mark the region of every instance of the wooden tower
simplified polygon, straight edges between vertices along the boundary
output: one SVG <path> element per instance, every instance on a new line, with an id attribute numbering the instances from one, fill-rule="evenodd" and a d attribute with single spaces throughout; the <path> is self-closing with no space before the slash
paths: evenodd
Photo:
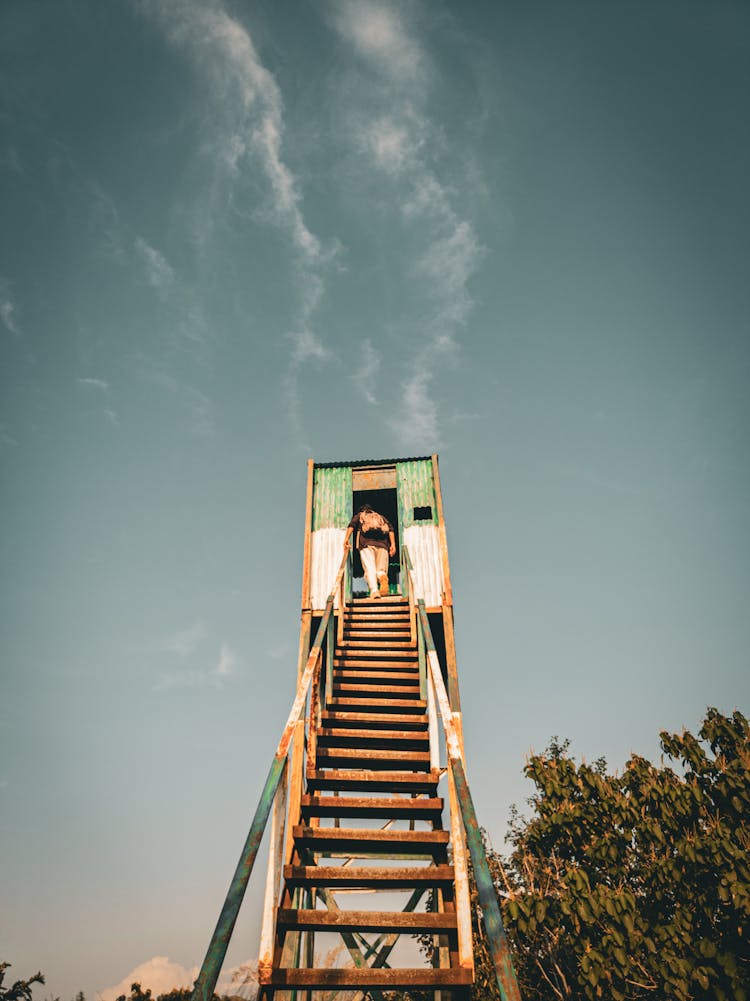
<path id="1" fill-rule="evenodd" d="M 486 933 L 502 999 L 521 1001 L 466 778 L 453 623 L 453 604 L 437 455 L 404 459 L 308 464 L 297 690 L 256 814 L 194 991 L 194 1001 L 210 1001 L 266 823 L 271 815 L 269 855 L 259 958 L 260 995 L 290 997 L 303 990 L 308 1001 L 343 990 L 379 999 L 383 991 L 414 989 L 467 994 L 474 980 L 468 862 L 471 855 Z M 357 554 L 343 549 L 348 522 L 363 503 L 369 503 L 395 526 L 396 551 L 389 568 L 389 594 L 375 598 L 367 592 Z"/>

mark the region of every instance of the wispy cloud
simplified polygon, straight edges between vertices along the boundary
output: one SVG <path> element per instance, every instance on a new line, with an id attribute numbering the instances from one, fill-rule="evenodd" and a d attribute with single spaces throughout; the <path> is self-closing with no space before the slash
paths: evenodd
<path id="1" fill-rule="evenodd" d="M 145 266 L 147 280 L 150 285 L 157 289 L 163 289 L 174 284 L 175 280 L 175 275 L 174 271 L 163 255 L 139 236 L 135 240 L 134 245 L 136 253 Z"/>
<path id="2" fill-rule="evenodd" d="M 393 4 L 366 0 L 337 0 L 332 4 L 334 21 L 341 34 L 351 41 L 358 53 L 366 58 L 376 70 L 396 80 L 412 82 L 424 69 L 424 53 L 414 38 L 410 36 L 408 27 L 403 14 Z"/>
<path id="3" fill-rule="evenodd" d="M 200 437 L 210 437 L 214 435 L 213 403 L 209 396 L 194 386 L 162 370 L 146 357 L 141 356 L 144 380 L 165 390 L 179 401 L 183 411 L 187 416 L 185 427 L 187 431 Z"/>
<path id="4" fill-rule="evenodd" d="M 355 56 L 362 58 L 375 84 L 365 83 L 367 96 L 356 111 L 352 111 L 354 143 L 363 160 L 392 184 L 402 223 L 423 248 L 414 250 L 408 268 L 415 292 L 420 294 L 425 304 L 413 338 L 411 355 L 400 381 L 400 403 L 390 423 L 403 444 L 427 449 L 438 445 L 443 418 L 434 384 L 442 365 L 460 350 L 460 338 L 474 304 L 468 284 L 484 252 L 471 221 L 459 211 L 460 193 L 442 179 L 435 165 L 445 142 L 428 115 L 426 103 L 432 72 L 430 60 L 402 10 L 383 0 L 331 0 L 332 22 Z"/>
<path id="5" fill-rule="evenodd" d="M 11 284 L 6 278 L 0 278 L 0 320 L 5 328 L 16 337 L 22 337 L 22 332 L 17 315 L 17 307 L 15 302 L 11 293 Z"/>
<path id="6" fill-rule="evenodd" d="M 172 644 L 171 648 L 163 644 L 163 649 L 174 654 L 181 663 L 177 666 L 160 672 L 156 686 L 157 690 L 204 687 L 222 688 L 225 681 L 237 671 L 238 657 L 227 642 L 222 642 L 216 660 L 208 666 L 194 666 L 197 658 L 205 664 L 209 655 L 202 649 L 205 647 L 206 633 L 201 623 L 196 623 L 192 628 L 168 638 Z"/>
<path id="7" fill-rule="evenodd" d="M 375 349 L 370 339 L 365 339 L 361 346 L 361 361 L 352 378 L 360 394 L 369 404 L 374 405 L 378 403 L 375 387 L 382 360 L 380 353 Z"/>
<path id="8" fill-rule="evenodd" d="M 93 377 L 78 377 L 77 382 L 81 385 L 93 387 L 106 392 L 109 388 L 109 383 L 105 380 Z"/>
<path id="9" fill-rule="evenodd" d="M 231 182 L 258 167 L 266 177 L 268 198 L 261 214 L 288 238 L 295 255 L 297 314 L 289 335 L 290 349 L 286 373 L 283 380 L 283 394 L 291 421 L 299 425 L 298 377 L 301 366 L 309 361 L 323 363 L 329 356 L 311 321 L 325 289 L 322 275 L 338 249 L 334 246 L 326 250 L 307 224 L 301 207 L 302 197 L 296 177 L 284 159 L 284 109 L 281 91 L 272 73 L 263 65 L 247 27 L 229 14 L 221 0 L 142 0 L 142 8 L 153 18 L 174 45 L 188 53 L 209 84 L 216 107 L 221 109 L 219 129 L 213 121 L 213 158 Z"/>
<path id="10" fill-rule="evenodd" d="M 110 390 L 110 386 L 108 381 L 104 379 L 96 377 L 77 377 L 77 383 L 87 389 L 91 389 L 97 393 L 102 395 L 109 400 Z M 116 427 L 120 426 L 119 414 L 110 406 L 102 407 L 101 412 L 109 423 Z"/>
<path id="11" fill-rule="evenodd" d="M 160 645 L 163 650 L 184 659 L 196 651 L 199 645 L 207 637 L 207 628 L 201 620 L 197 620 L 186 628 L 170 633 L 163 637 Z"/>
<path id="12" fill-rule="evenodd" d="M 233 672 L 236 666 L 236 656 L 226 643 L 222 643 L 219 658 L 215 670 L 217 677 L 225 677 Z"/>

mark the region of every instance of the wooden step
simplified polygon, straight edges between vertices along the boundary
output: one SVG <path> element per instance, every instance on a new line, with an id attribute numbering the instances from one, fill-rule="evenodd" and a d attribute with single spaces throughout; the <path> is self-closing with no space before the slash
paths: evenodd
<path id="1" fill-rule="evenodd" d="M 279 988 L 293 988 L 302 987 L 345 990 L 374 989 L 394 990 L 413 988 L 439 989 L 473 984 L 472 970 L 463 967 L 441 968 L 378 968 L 370 967 L 320 968 L 304 967 L 300 968 L 276 968 L 260 981 L 264 985 Z"/>
<path id="2" fill-rule="evenodd" d="M 317 750 L 316 759 L 316 766 L 320 768 L 333 767 L 364 768 L 372 770 L 391 770 L 412 768 L 416 771 L 425 771 L 430 769 L 430 751 L 420 751 L 369 749 L 360 747 L 348 748 L 322 747 Z"/>
<path id="3" fill-rule="evenodd" d="M 449 841 L 449 832 L 441 830 L 424 831 L 310 827 L 305 825 L 294 825 L 293 830 L 294 839 L 302 847 L 310 851 L 334 851 L 343 855 L 357 851 L 366 851 L 370 853 L 387 854 L 391 852 L 401 854 L 443 854 Z"/>
<path id="4" fill-rule="evenodd" d="M 342 647 L 337 646 L 334 651 L 334 662 L 341 660 L 362 660 L 405 661 L 418 661 L 418 654 L 415 648 L 392 649 L 378 648 L 368 645 L 360 648 Z"/>
<path id="5" fill-rule="evenodd" d="M 388 699 L 389 688 L 385 685 L 346 684 L 340 685 L 334 684 L 332 694 L 334 698 L 349 698 L 379 700 Z M 419 686 L 400 686 L 397 693 L 397 701 L 404 701 L 410 698 L 419 699 L 420 691 Z"/>
<path id="6" fill-rule="evenodd" d="M 385 890 L 423 886 L 438 886 L 454 883 L 454 870 L 452 866 L 444 865 L 396 867 L 346 866 L 298 866 L 286 865 L 284 869 L 284 879 L 289 887 L 304 886 L 308 887 L 319 886 L 334 888 L 372 888 Z"/>
<path id="7" fill-rule="evenodd" d="M 393 932 L 408 934 L 448 933 L 457 929 L 456 912 L 407 912 L 293 909 L 281 908 L 277 914 L 277 926 L 285 931 L 309 931 L 313 930 L 342 932 L 369 931 Z"/>
<path id="8" fill-rule="evenodd" d="M 380 614 L 375 613 L 363 614 L 344 614 L 344 630 L 351 627 L 356 628 L 376 629 L 385 628 L 408 628 L 411 617 L 408 612 L 395 614 L 384 612 Z"/>
<path id="9" fill-rule="evenodd" d="M 408 607 L 408 599 L 400 595 L 389 595 L 374 599 L 369 597 L 355 598 L 345 606 L 348 609 L 358 609 L 374 607 L 391 607 L 395 606 Z"/>
<path id="10" fill-rule="evenodd" d="M 307 775 L 307 788 L 312 790 L 383 792 L 388 793 L 399 792 L 422 793 L 434 797 L 437 790 L 438 782 L 437 775 L 427 772 L 397 771 L 379 771 L 368 769 L 339 769 L 326 770 L 316 769 Z"/>
<path id="11" fill-rule="evenodd" d="M 336 644 L 334 657 L 360 656 L 361 654 L 365 656 L 381 656 L 385 654 L 389 657 L 417 657 L 417 644 L 409 640 L 345 640 Z"/>
<path id="12" fill-rule="evenodd" d="M 400 623 L 409 622 L 411 618 L 411 614 L 408 607 L 400 609 L 387 609 L 387 608 L 367 610 L 358 610 L 354 612 L 344 612 L 344 625 L 354 622 L 359 623 L 400 622 Z"/>
<path id="13" fill-rule="evenodd" d="M 337 710 L 335 711 L 324 711 L 321 715 L 321 721 L 324 727 L 333 727 L 343 729 L 351 728 L 355 729 L 366 725 L 368 729 L 390 729 L 396 726 L 403 730 L 416 731 L 426 731 L 428 724 L 426 715 L 411 715 L 395 713 L 390 714 L 386 713 L 378 714 Z"/>
<path id="14" fill-rule="evenodd" d="M 418 670 L 395 672 L 386 672 L 359 670 L 352 672 L 340 669 L 334 672 L 334 684 L 371 684 L 386 688 L 391 685 L 412 685 L 420 683 Z"/>
<path id="15" fill-rule="evenodd" d="M 377 818 L 410 818 L 431 820 L 441 817 L 443 806 L 443 799 L 439 797 L 431 798 L 416 798 L 390 797 L 384 798 L 319 796 L 306 794 L 302 796 L 301 809 L 304 816 L 326 817 Z"/>
<path id="16" fill-rule="evenodd" d="M 383 671 L 398 671 L 406 669 L 419 669 L 418 657 L 386 659 L 381 656 L 372 658 L 354 657 L 343 657 L 335 658 L 333 662 L 334 669 L 373 669 Z"/>
<path id="17" fill-rule="evenodd" d="M 385 621 L 377 623 L 366 622 L 344 623 L 344 636 L 360 634 L 357 638 L 365 638 L 369 637 L 380 639 L 391 637 L 402 638 L 410 633 L 410 626 L 409 621 L 397 621 L 399 622 Z"/>
<path id="18" fill-rule="evenodd" d="M 325 727 L 318 731 L 317 741 L 318 747 L 352 747 L 411 750 L 418 750 L 429 746 L 429 733 L 406 732 L 399 730 L 342 729 Z"/>
<path id="19" fill-rule="evenodd" d="M 368 698 L 363 699 L 344 696 L 339 698 L 334 697 L 326 704 L 329 710 L 348 712 L 349 711 L 359 711 L 363 709 L 379 714 L 392 713 L 405 713 L 424 714 L 426 707 L 426 700 L 393 698 L 385 700 L 380 704 L 375 706 L 372 699 Z"/>

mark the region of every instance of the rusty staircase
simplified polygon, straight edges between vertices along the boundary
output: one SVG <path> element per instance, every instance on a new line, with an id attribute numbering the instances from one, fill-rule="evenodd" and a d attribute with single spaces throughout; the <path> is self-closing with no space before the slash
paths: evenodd
<path id="1" fill-rule="evenodd" d="M 192 1001 L 210 1001 L 269 816 L 270 842 L 258 970 L 262 999 L 276 995 L 330 998 L 333 991 L 352 991 L 382 1001 L 382 991 L 415 989 L 464 995 L 475 982 L 467 865 L 471 856 L 487 939 L 502 1001 L 521 1001 L 464 768 L 460 713 L 451 710 L 425 604 L 416 591 L 408 549 L 402 546 L 404 596 L 347 600 L 344 556 L 299 680 L 296 696 L 275 755 L 253 821 L 193 993 Z M 340 950 L 316 949 L 316 937 L 334 933 Z M 346 894 L 364 895 L 367 905 L 354 910 L 341 906 Z M 432 943 L 430 966 L 413 941 L 415 935 Z"/>
<path id="2" fill-rule="evenodd" d="M 462 966 L 459 959 L 454 867 L 448 860 L 449 832 L 443 829 L 443 799 L 436 795 L 440 776 L 430 749 L 428 705 L 420 674 L 419 651 L 406 598 L 356 601 L 345 608 L 341 640 L 334 645 L 328 704 L 315 727 L 312 753 L 308 753 L 307 793 L 301 796 L 299 822 L 293 825 L 292 859 L 283 869 L 284 886 L 278 911 L 273 959 L 265 978 L 266 988 L 353 989 L 455 988 L 472 984 L 471 959 Z M 320 968 L 299 965 L 299 955 L 314 956 L 312 934 L 328 931 L 346 933 L 350 958 L 371 956 L 368 965 Z M 389 960 L 399 935 L 434 935 L 439 966 L 390 967 Z M 329 906 L 339 890 L 370 891 L 368 910 L 344 910 Z M 384 910 L 379 898 L 410 890 L 405 910 Z M 308 935 L 307 947 L 293 942 L 285 964 L 285 945 L 293 932 Z M 419 909 L 431 891 L 434 910 Z M 345 859 L 340 865 L 320 864 L 330 858 Z M 351 826 L 351 821 L 366 821 L 366 826 Z M 379 936 L 374 945 L 368 937 Z"/>

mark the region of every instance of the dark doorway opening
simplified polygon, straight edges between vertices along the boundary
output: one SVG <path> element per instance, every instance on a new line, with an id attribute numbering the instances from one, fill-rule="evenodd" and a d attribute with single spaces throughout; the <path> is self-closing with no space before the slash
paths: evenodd
<path id="1" fill-rule="evenodd" d="M 353 505 L 352 514 L 356 514 L 363 504 L 368 504 L 391 523 L 394 529 L 396 544 L 396 554 L 389 559 L 389 586 L 398 588 L 400 577 L 400 546 L 397 493 L 396 489 L 378 489 L 374 490 L 353 491 Z M 353 594 L 361 594 L 367 591 L 367 586 L 364 580 L 364 574 L 358 552 L 355 547 L 354 552 L 353 577 Z"/>

